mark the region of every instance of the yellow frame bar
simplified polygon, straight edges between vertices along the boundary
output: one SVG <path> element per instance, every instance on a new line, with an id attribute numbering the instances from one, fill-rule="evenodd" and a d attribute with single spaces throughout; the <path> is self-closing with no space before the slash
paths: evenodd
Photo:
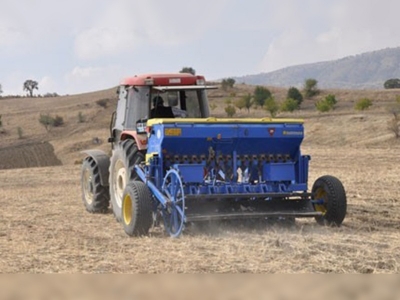
<path id="1" fill-rule="evenodd" d="M 276 123 L 280 124 L 283 123 L 290 123 L 303 124 L 305 120 L 301 119 L 289 119 L 267 118 L 241 118 L 237 119 L 227 118 L 217 118 L 212 117 L 208 118 L 156 118 L 148 120 L 147 123 L 148 126 L 152 126 L 156 124 L 162 124 L 185 123 L 211 123 L 230 124 L 234 123 L 247 124 L 256 123 L 260 124 L 265 123 L 265 124 Z"/>

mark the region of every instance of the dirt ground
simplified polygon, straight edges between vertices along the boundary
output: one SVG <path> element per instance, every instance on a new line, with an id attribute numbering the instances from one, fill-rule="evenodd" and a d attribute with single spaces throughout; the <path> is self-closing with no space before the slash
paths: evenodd
<path id="1" fill-rule="evenodd" d="M 27 168 L 35 167 L 54 166 L 61 165 L 61 161 L 55 155 L 53 146 L 47 142 L 31 142 L 31 143 L 16 145 L 4 148 L 0 148 L 0 169 Z"/>
<path id="2" fill-rule="evenodd" d="M 315 99 L 304 101 L 301 110 L 291 113 L 282 113 L 278 117 L 305 118 L 305 139 L 302 153 L 311 154 L 309 188 L 318 176 L 329 174 L 341 179 L 346 189 L 348 201 L 348 213 L 341 228 L 320 227 L 313 219 L 297 219 L 295 225 L 261 223 L 251 226 L 242 223 L 232 224 L 209 224 L 203 228 L 189 226 L 180 239 L 171 239 L 159 228 L 152 229 L 149 237 L 130 238 L 124 232 L 121 224 L 117 223 L 112 214 L 95 215 L 87 213 L 81 200 L 80 183 L 80 151 L 91 147 L 109 151 L 107 140 L 110 117 L 115 107 L 115 89 L 92 93 L 52 98 L 39 98 L 0 99 L 0 111 L 3 123 L 0 146 L 0 273 L 237 273 L 398 273 L 400 268 L 400 143 L 388 128 L 388 123 L 392 117 L 386 108 L 394 102 L 400 91 L 325 91 L 320 97 L 333 92 L 338 98 L 337 108 L 332 112 L 321 114 L 315 111 Z M 212 91 L 210 99 L 215 106 L 211 113 L 218 117 L 225 116 L 226 99 L 234 97 L 233 101 L 254 90 L 253 86 L 241 86 L 232 91 Z M 40 114 L 62 115 L 65 124 L 48 132 L 38 121 Z M 374 104 L 369 110 L 361 112 L 354 111 L 353 104 L 361 97 L 370 97 Z M 236 117 L 264 117 L 267 113 L 261 109 L 252 109 L 250 113 L 238 110 Z M 270 88 L 278 100 L 284 99 L 286 90 Z M 109 99 L 109 107 L 103 108 L 96 104 L 99 99 Z M 80 114 L 84 116 L 85 122 L 77 122 Z M 19 126 L 24 131 L 21 139 L 18 134 Z"/>
<path id="3" fill-rule="evenodd" d="M 161 228 L 153 229 L 149 237 L 131 238 L 124 233 L 121 225 L 115 221 L 112 214 L 96 215 L 87 213 L 82 203 L 79 184 L 80 166 L 74 165 L 24 169 L 0 170 L 0 205 L 2 209 L 0 224 L 0 269 L 2 273 L 51 273 L 55 272 L 68 273 L 164 273 L 168 272 L 205 273 L 230 273 L 235 272 L 278 273 L 398 273 L 400 266 L 400 206 L 399 173 L 400 158 L 397 151 L 380 148 L 329 148 L 307 147 L 302 151 L 311 155 L 310 185 L 319 176 L 329 174 L 339 177 L 344 183 L 348 198 L 348 214 L 341 228 L 320 227 L 312 219 L 297 219 L 295 225 L 261 224 L 252 227 L 244 225 L 211 224 L 203 228 L 188 228 L 180 239 L 171 239 L 164 234 Z"/>

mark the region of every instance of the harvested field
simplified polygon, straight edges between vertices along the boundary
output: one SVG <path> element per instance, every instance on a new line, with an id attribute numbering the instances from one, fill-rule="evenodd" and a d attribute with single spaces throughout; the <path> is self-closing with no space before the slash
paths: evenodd
<path id="1" fill-rule="evenodd" d="M 399 157 L 397 152 L 381 149 L 349 148 L 322 149 L 308 148 L 303 151 L 312 154 L 311 181 L 324 174 L 331 174 L 341 178 L 347 190 L 348 200 L 348 215 L 342 227 L 338 228 L 319 227 L 313 220 L 297 219 L 295 225 L 269 224 L 259 224 L 255 226 L 218 224 L 209 225 L 204 228 L 189 228 L 181 239 L 172 239 L 166 236 L 160 228 L 152 230 L 149 237 L 129 238 L 111 214 L 95 215 L 86 212 L 81 201 L 79 182 L 80 167 L 71 165 L 54 167 L 7 170 L 0 171 L 0 204 L 3 209 L 0 224 L 0 271 L 7 273 L 19 272 L 40 273 L 64 272 L 101 273 L 105 272 L 138 273 L 192 272 L 199 273 L 219 272 L 294 273 L 312 272 L 323 273 L 398 273 L 400 266 L 400 222 Z"/>
<path id="2" fill-rule="evenodd" d="M 295 224 L 209 224 L 205 227 L 193 226 L 186 229 L 181 239 L 170 239 L 161 228 L 152 229 L 149 237 L 129 238 L 111 214 L 95 215 L 87 213 L 81 200 L 80 187 L 80 169 L 81 149 L 96 148 L 109 152 L 110 146 L 106 143 L 111 114 L 115 105 L 115 89 L 88 94 L 51 98 L 36 98 L 4 99 L 0 101 L 4 133 L 0 135 L 0 203 L 2 210 L 0 221 L 0 273 L 164 273 L 168 272 L 207 273 L 398 273 L 400 266 L 400 142 L 387 126 L 392 117 L 386 108 L 394 104 L 398 91 L 324 91 L 324 95 L 331 93 L 337 94 L 338 106 L 333 112 L 322 114 L 315 111 L 314 100 L 305 100 L 301 110 L 293 113 L 281 113 L 280 117 L 305 118 L 305 140 L 303 144 L 303 154 L 311 154 L 309 188 L 318 176 L 329 174 L 341 179 L 347 191 L 348 214 L 341 228 L 320 227 L 311 219 L 297 219 Z M 215 106 L 211 114 L 218 117 L 225 116 L 225 100 L 232 92 L 211 91 L 211 101 Z M 38 121 L 39 115 L 44 113 L 58 114 L 64 118 L 65 124 L 47 132 Z M 371 109 L 361 112 L 354 111 L 353 104 L 360 97 L 371 97 L 374 103 Z M 235 117 L 263 117 L 267 113 L 260 109 L 252 109 L 250 113 L 240 110 Z M 236 98 L 253 91 L 254 87 L 246 85 L 235 88 Z M 271 88 L 277 100 L 285 98 L 285 89 Z M 110 99 L 108 108 L 99 107 L 95 102 L 100 99 Z M 20 139 L 17 133 L 18 126 L 24 130 L 24 138 Z M 85 117 L 85 122 L 78 122 L 79 112 Z"/>

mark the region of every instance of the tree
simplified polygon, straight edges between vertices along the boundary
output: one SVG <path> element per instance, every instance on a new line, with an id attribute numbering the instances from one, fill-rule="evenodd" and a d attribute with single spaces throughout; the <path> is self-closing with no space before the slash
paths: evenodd
<path id="1" fill-rule="evenodd" d="M 2 86 L 0 83 L 0 95 L 3 93 Z"/>
<path id="2" fill-rule="evenodd" d="M 386 81 L 385 80 L 384 87 L 386 89 L 395 89 L 400 88 L 400 79 L 396 78 L 392 78 L 394 79 L 390 79 Z"/>
<path id="3" fill-rule="evenodd" d="M 197 74 L 196 73 L 195 69 L 194 69 L 191 67 L 183 67 L 180 72 L 181 73 L 189 73 L 193 75 Z"/>
<path id="4" fill-rule="evenodd" d="M 241 102 L 242 101 L 244 106 L 243 107 L 247 109 L 248 113 L 250 112 L 250 108 L 253 106 L 254 102 L 253 96 L 250 94 L 248 94 L 244 96 L 241 98 Z"/>
<path id="5" fill-rule="evenodd" d="M 38 90 L 38 82 L 33 80 L 26 80 L 23 85 L 23 90 L 29 92 L 29 96 L 32 97 L 33 97 L 33 90 L 36 89 Z"/>
<path id="6" fill-rule="evenodd" d="M 245 104 L 243 98 L 239 98 L 241 99 L 236 100 L 234 103 L 235 106 L 240 110 L 244 108 L 245 108 Z"/>
<path id="7" fill-rule="evenodd" d="M 256 86 L 255 90 L 254 91 L 254 103 L 257 105 L 262 107 L 267 99 L 272 96 L 271 92 L 266 88 L 261 86 Z"/>
<path id="8" fill-rule="evenodd" d="M 279 107 L 275 100 L 273 96 L 271 96 L 265 101 L 264 105 L 264 109 L 268 111 L 272 117 L 275 117 L 278 111 L 279 111 Z"/>
<path id="9" fill-rule="evenodd" d="M 318 81 L 314 79 L 310 78 L 308 79 L 306 79 L 304 85 L 304 93 L 307 98 L 311 98 L 314 96 L 318 95 L 320 92 L 318 88 L 317 87 Z"/>
<path id="10" fill-rule="evenodd" d="M 225 112 L 226 112 L 228 117 L 232 117 L 236 114 L 236 110 L 234 106 L 230 105 L 229 104 L 226 108 L 225 106 Z"/>
<path id="11" fill-rule="evenodd" d="M 291 98 L 287 98 L 282 104 L 281 107 L 281 111 L 286 112 L 293 112 L 293 111 L 298 109 L 299 108 L 299 104 L 297 100 Z"/>
<path id="12" fill-rule="evenodd" d="M 290 87 L 287 93 L 287 99 L 291 99 L 296 100 L 299 106 L 300 106 L 303 100 L 303 96 L 299 90 L 295 87 Z"/>
<path id="13" fill-rule="evenodd" d="M 233 88 L 233 87 L 235 83 L 235 79 L 231 78 L 226 78 L 228 79 L 223 79 L 221 83 L 222 87 L 222 89 L 226 91 L 229 88 Z"/>

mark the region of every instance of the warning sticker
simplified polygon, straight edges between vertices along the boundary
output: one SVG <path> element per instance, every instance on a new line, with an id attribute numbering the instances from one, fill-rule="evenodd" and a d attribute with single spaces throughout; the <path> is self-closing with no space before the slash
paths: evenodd
<path id="1" fill-rule="evenodd" d="M 165 128 L 165 132 L 164 130 L 165 136 L 181 136 L 182 134 L 182 129 L 180 128 Z"/>

